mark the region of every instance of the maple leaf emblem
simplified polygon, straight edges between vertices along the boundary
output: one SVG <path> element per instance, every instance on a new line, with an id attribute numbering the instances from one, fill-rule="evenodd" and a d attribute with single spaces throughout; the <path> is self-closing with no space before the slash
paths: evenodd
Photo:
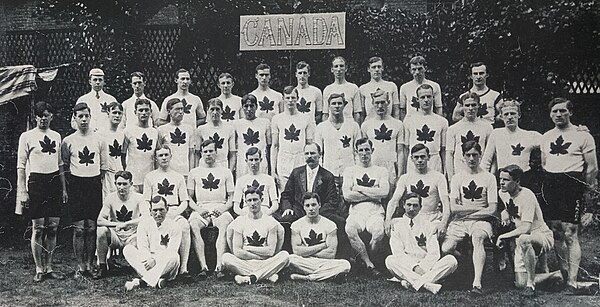
<path id="1" fill-rule="evenodd" d="M 342 143 L 343 148 L 347 148 L 351 146 L 350 145 L 351 138 L 347 137 L 349 136 L 344 135 L 340 140 Z"/>
<path id="2" fill-rule="evenodd" d="M 267 113 L 274 110 L 274 101 L 270 101 L 265 95 L 261 102 L 260 100 L 259 103 L 260 109 L 261 111 L 265 111 L 265 113 Z"/>
<path id="3" fill-rule="evenodd" d="M 506 210 L 509 215 L 511 218 L 512 219 L 518 218 L 519 219 L 521 218 L 519 214 L 518 215 L 519 209 L 519 208 L 513 201 L 511 198 L 506 206 Z"/>
<path id="4" fill-rule="evenodd" d="M 214 136 L 209 137 L 209 141 L 210 140 L 215 144 L 215 148 L 218 149 L 222 149 L 223 147 L 224 138 L 220 138 L 219 134 L 216 132 L 212 135 Z"/>
<path id="5" fill-rule="evenodd" d="M 461 136 L 461 143 L 464 144 L 469 141 L 474 141 L 478 143 L 479 143 L 480 138 L 479 136 L 475 136 L 471 130 L 469 130 L 465 136 Z"/>
<path id="6" fill-rule="evenodd" d="M 161 239 L 160 244 L 164 246 L 167 246 L 170 240 L 169 235 L 170 234 L 165 234 L 164 237 L 161 233 Z"/>
<path id="7" fill-rule="evenodd" d="M 192 105 L 187 103 L 186 99 L 185 98 L 181 100 L 182 103 L 184 108 L 184 112 L 185 114 L 189 114 L 191 113 L 191 109 Z"/>
<path id="8" fill-rule="evenodd" d="M 472 202 L 476 199 L 481 199 L 482 197 L 483 187 L 478 187 L 474 181 L 475 180 L 471 180 L 471 181 L 468 186 L 469 187 L 462 187 L 463 192 L 465 200 L 466 199 L 470 199 Z"/>
<path id="9" fill-rule="evenodd" d="M 392 129 L 388 129 L 384 123 L 383 122 L 379 129 L 374 129 L 375 136 L 375 140 L 381 140 L 383 144 L 383 142 L 391 140 L 391 136 L 393 131 Z"/>
<path id="10" fill-rule="evenodd" d="M 297 101 L 297 109 L 299 112 L 306 113 L 310 112 L 310 109 L 311 103 L 309 100 L 308 102 L 302 97 L 298 103 Z"/>
<path id="11" fill-rule="evenodd" d="M 563 138 L 561 134 L 553 144 L 552 141 L 550 145 L 551 151 L 550 149 L 550 154 L 555 154 L 558 156 L 562 154 L 568 154 L 567 148 L 568 149 L 572 143 L 571 142 L 567 142 L 565 143 Z"/>
<path id="12" fill-rule="evenodd" d="M 173 195 L 174 195 L 173 192 L 175 185 L 169 183 L 168 179 L 166 177 L 162 182 L 157 184 L 158 186 L 158 191 L 157 193 L 164 196 Z"/>
<path id="13" fill-rule="evenodd" d="M 411 188 L 411 192 L 413 192 L 417 194 L 423 198 L 425 198 L 429 196 L 429 191 L 430 187 L 429 186 L 425 186 L 422 180 L 420 180 L 415 184 L 417 185 L 411 185 L 410 190 Z"/>
<path id="14" fill-rule="evenodd" d="M 218 186 L 220 182 L 220 179 L 215 179 L 215 178 L 212 173 L 209 173 L 206 179 L 202 178 L 202 182 L 203 186 L 202 187 L 203 189 L 207 189 L 211 191 L 214 189 L 218 189 Z"/>
<path id="15" fill-rule="evenodd" d="M 95 154 L 94 152 L 90 152 L 87 146 L 84 146 L 83 151 L 79 152 L 78 151 L 79 162 L 80 164 L 84 164 L 87 166 L 89 166 L 89 164 L 94 164 L 94 160 Z"/>
<path id="16" fill-rule="evenodd" d="M 264 190 L 265 186 L 260 184 L 259 183 L 255 178 L 252 183 L 251 185 L 247 185 L 247 188 L 253 187 L 253 188 L 262 193 L 264 193 Z"/>
<path id="17" fill-rule="evenodd" d="M 249 246 L 263 246 L 266 240 L 266 238 L 262 238 L 256 230 L 255 229 L 252 236 L 246 236 L 247 242 Z"/>
<path id="18" fill-rule="evenodd" d="M 417 245 L 420 247 L 426 247 L 426 244 L 427 240 L 423 233 L 422 232 L 420 236 L 415 236 L 416 242 L 417 240 Z"/>
<path id="19" fill-rule="evenodd" d="M 104 102 L 100 104 L 101 108 L 101 112 L 104 113 L 109 114 L 109 106 L 108 102 Z"/>
<path id="20" fill-rule="evenodd" d="M 290 140 L 290 142 L 297 141 L 299 141 L 299 137 L 301 130 L 297 130 L 293 123 L 292 125 L 288 128 L 290 129 L 284 129 L 285 136 L 284 137 L 285 140 Z"/>
<path id="21" fill-rule="evenodd" d="M 367 187 L 373 187 L 375 183 L 375 179 L 370 179 L 370 177 L 365 173 L 362 177 L 361 179 L 356 178 L 357 184 L 357 185 Z"/>
<path id="22" fill-rule="evenodd" d="M 515 145 L 510 145 L 512 149 L 512 155 L 516 156 L 520 156 L 522 152 L 525 148 L 519 143 Z"/>
<path id="23" fill-rule="evenodd" d="M 177 144 L 177 146 L 179 146 L 186 143 L 186 133 L 181 131 L 179 128 L 176 128 L 174 132 L 170 132 L 171 142 L 173 144 Z"/>
<path id="24" fill-rule="evenodd" d="M 234 120 L 236 111 L 231 109 L 229 106 L 225 106 L 225 107 L 222 113 L 222 118 L 220 119 L 227 121 Z"/>
<path id="25" fill-rule="evenodd" d="M 126 206 L 124 205 L 122 205 L 121 209 L 117 211 L 116 212 L 116 216 L 118 221 L 122 222 L 126 222 L 131 220 L 133 211 L 128 211 Z"/>
<path id="26" fill-rule="evenodd" d="M 259 136 L 259 132 L 257 130 L 256 132 L 254 131 L 250 128 L 248 128 L 246 133 L 243 133 L 244 143 L 247 145 L 252 146 L 260 142 Z"/>
<path id="27" fill-rule="evenodd" d="M 418 97 L 413 96 L 411 100 L 411 106 L 415 108 L 416 108 L 417 112 L 419 110 L 420 106 L 419 102 L 417 98 Z"/>
<path id="28" fill-rule="evenodd" d="M 425 123 L 420 131 L 418 128 L 416 132 L 417 134 L 417 141 L 420 141 L 425 143 L 429 142 L 433 142 L 433 138 L 435 135 L 435 130 L 430 130 L 430 129 Z"/>
<path id="29" fill-rule="evenodd" d="M 149 139 L 146 133 L 143 133 L 141 139 L 136 139 L 138 147 L 137 145 L 137 149 L 139 150 L 143 150 L 145 152 L 151 150 L 152 150 L 153 140 Z"/>
<path id="30" fill-rule="evenodd" d="M 43 153 L 47 153 L 50 155 L 54 153 L 56 153 L 56 143 L 55 141 L 51 141 L 51 139 L 46 135 L 43 140 L 44 141 L 39 141 L 39 143 L 41 147 L 41 152 Z"/>
<path id="31" fill-rule="evenodd" d="M 121 156 L 122 152 L 122 148 L 121 146 L 115 138 L 112 145 L 109 144 L 109 156 L 112 157 L 117 158 Z"/>
<path id="32" fill-rule="evenodd" d="M 304 240 L 308 247 L 309 246 L 313 246 L 324 242 L 322 233 L 317 234 L 313 229 L 311 229 L 308 237 L 304 238 Z"/>
<path id="33" fill-rule="evenodd" d="M 480 105 L 477 112 L 477 116 L 481 118 L 489 113 L 487 109 L 487 103 L 484 103 Z"/>

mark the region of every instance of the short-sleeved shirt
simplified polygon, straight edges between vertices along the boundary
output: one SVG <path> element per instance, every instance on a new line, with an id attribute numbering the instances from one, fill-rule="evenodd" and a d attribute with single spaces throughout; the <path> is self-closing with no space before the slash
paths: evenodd
<path id="1" fill-rule="evenodd" d="M 404 127 L 404 140 L 406 145 L 410 148 L 419 143 L 427 146 L 431 154 L 439 154 L 441 147 L 446 147 L 446 136 L 448 128 L 448 121 L 443 117 L 437 114 L 433 113 L 426 115 L 421 112 L 417 112 L 405 119 L 403 123 Z"/>
<path id="2" fill-rule="evenodd" d="M 529 131 L 518 128 L 513 132 L 505 128 L 498 128 L 493 130 L 488 140 L 482 160 L 482 168 L 489 171 L 495 155 L 497 163 L 498 169 L 513 164 L 518 165 L 524 171 L 530 170 L 530 157 L 532 150 L 539 147 L 541 134 L 535 131 Z"/>
<path id="3" fill-rule="evenodd" d="M 108 115 L 109 113 L 108 106 L 113 102 L 117 102 L 116 98 L 111 95 L 106 93 L 102 90 L 98 93 L 92 90 L 92 91 L 78 98 L 75 104 L 82 102 L 86 103 L 90 109 L 91 116 L 89 126 L 89 130 L 93 132 L 103 129 L 107 129 L 110 124 Z M 74 129 L 78 129 L 74 119 L 73 115 L 71 118 L 71 127 Z"/>
<path id="4" fill-rule="evenodd" d="M 488 88 L 486 92 L 479 96 L 480 100 L 480 106 L 478 112 L 478 117 L 483 119 L 492 124 L 495 122 L 496 109 L 496 105 L 502 100 L 501 94 L 498 92 Z M 459 99 L 459 103 L 463 102 L 462 101 L 462 97 L 466 95 L 472 93 L 469 91 L 462 94 Z"/>
<path id="5" fill-rule="evenodd" d="M 152 115 L 148 120 L 149 126 L 154 126 L 157 124 L 153 122 L 153 118 L 159 118 L 159 109 L 156 103 L 152 100 L 148 98 L 143 94 L 139 98 L 134 94 L 133 96 L 126 100 L 122 102 L 123 110 L 123 119 L 121 123 L 120 127 L 124 128 L 130 126 L 137 126 L 139 122 L 136 114 L 135 113 L 135 102 L 139 99 L 144 99 L 149 100 L 151 105 Z"/>
<path id="6" fill-rule="evenodd" d="M 187 125 L 194 129 L 197 127 L 197 110 L 203 110 L 203 103 L 199 96 L 189 93 L 183 96 L 182 96 L 177 93 L 175 93 L 165 98 L 161 106 L 159 117 L 160 119 L 165 121 L 169 121 L 169 115 L 167 109 L 167 103 L 170 99 L 175 98 L 181 99 L 183 101 L 184 111 L 182 122 L 183 125 Z"/>
<path id="7" fill-rule="evenodd" d="M 103 206 L 99 216 L 108 216 L 108 220 L 112 222 L 127 222 L 133 219 L 135 219 L 141 216 L 140 205 L 141 203 L 146 202 L 141 194 L 131 191 L 127 200 L 123 200 L 119 197 L 117 192 L 113 192 L 107 195 L 103 202 Z M 116 232 L 120 238 L 127 238 L 136 233 L 137 227 L 136 225 L 131 225 L 123 229 L 117 229 Z"/>
<path id="8" fill-rule="evenodd" d="M 406 108 L 406 117 L 411 116 L 419 111 L 420 107 L 416 91 L 420 85 L 427 84 L 433 87 L 434 104 L 434 108 L 440 108 L 443 106 L 441 98 L 441 89 L 438 83 L 427 79 L 424 79 L 423 83 L 418 84 L 414 79 L 400 86 L 399 94 L 400 108 Z"/>
<path id="9" fill-rule="evenodd" d="M 154 169 L 154 155 L 158 140 L 158 133 L 157 129 L 150 127 L 143 128 L 136 125 L 132 126 L 128 126 L 124 131 L 124 140 L 128 143 L 126 161 L 126 169 L 133 174 L 133 185 L 141 185 L 144 181 L 144 176 Z"/>
<path id="10" fill-rule="evenodd" d="M 362 109 L 359 93 L 359 89 L 357 85 L 350 82 L 346 82 L 342 84 L 333 83 L 325 87 L 323 94 L 323 114 L 329 114 L 329 97 L 333 94 L 344 94 L 344 98 L 348 103 L 345 107 L 343 113 L 345 119 L 354 119 L 354 113 L 360 112 Z"/>
<path id="11" fill-rule="evenodd" d="M 237 179 L 234 192 L 233 201 L 237 202 L 244 206 L 244 193 L 248 188 L 252 186 L 263 191 L 263 206 L 269 207 L 270 202 L 275 201 L 279 202 L 279 198 L 275 182 L 272 176 L 262 173 L 255 175 L 249 173 Z"/>
<path id="12" fill-rule="evenodd" d="M 102 139 L 95 133 L 92 132 L 84 136 L 78 130 L 65 138 L 62 144 L 62 158 L 64 163 L 68 162 L 71 174 L 80 177 L 91 177 L 100 176 L 101 170 L 105 171 L 108 170 L 107 158 L 106 146 Z"/>
<path id="13" fill-rule="evenodd" d="M 173 170 L 164 171 L 161 169 L 157 169 L 147 174 L 144 180 L 143 195 L 145 200 L 151 201 L 152 197 L 159 195 L 165 198 L 169 206 L 178 206 L 181 202 L 190 200 L 187 193 L 187 186 L 183 175 Z"/>
<path id="14" fill-rule="evenodd" d="M 172 158 L 169 166 L 174 170 L 186 176 L 190 169 L 189 154 L 189 150 L 194 146 L 193 140 L 194 130 L 188 125 L 184 125 L 182 124 L 176 125 L 172 122 L 158 127 L 159 142 L 162 144 L 168 144 L 171 150 Z"/>
<path id="15" fill-rule="evenodd" d="M 466 170 L 467 169 L 462 150 L 462 145 L 468 141 L 475 141 L 480 145 L 483 153 L 487 144 L 487 140 L 493 129 L 491 125 L 487 121 L 477 118 L 472 122 L 468 121 L 465 117 L 458 122 L 450 126 L 448 129 L 446 145 L 447 151 L 454 152 L 454 162 L 455 174 L 460 170 Z"/>
<path id="16" fill-rule="evenodd" d="M 341 176 L 346 168 L 354 165 L 354 145 L 356 141 L 361 138 L 361 131 L 359 126 L 354 120 L 345 120 L 341 125 L 340 129 L 336 129 L 329 119 L 317 125 L 314 142 L 320 145 L 323 152 L 323 167 L 331 172 L 336 176 Z"/>
<path id="17" fill-rule="evenodd" d="M 396 186 L 396 193 L 400 191 L 400 195 L 413 192 L 421 196 L 422 200 L 422 212 L 437 212 L 438 205 L 441 201 L 442 198 L 448 197 L 447 181 L 444 175 L 434 170 L 430 170 L 425 174 L 421 174 L 418 172 L 413 172 L 402 175 L 399 179 Z"/>
<path id="18" fill-rule="evenodd" d="M 243 114 L 242 115 L 241 97 L 236 95 L 232 95 L 226 99 L 224 95 L 219 95 L 218 99 L 222 101 L 223 105 L 223 108 L 221 117 L 222 121 L 226 122 L 231 123 L 235 120 L 242 118 Z"/>
<path id="19" fill-rule="evenodd" d="M 389 183 L 389 176 L 388 171 L 384 167 L 373 165 L 367 168 L 360 165 L 355 165 L 345 169 L 344 174 L 344 179 L 349 178 L 352 180 L 344 180 L 343 183 L 344 186 L 348 185 L 351 187 L 359 185 L 359 186 L 370 187 L 379 187 L 384 181 Z M 377 200 L 375 203 L 379 203 Z"/>
<path id="20" fill-rule="evenodd" d="M 201 141 L 212 139 L 216 146 L 216 162 L 221 165 L 228 165 L 228 158 L 229 152 L 236 151 L 235 128 L 229 123 L 223 122 L 218 126 L 214 126 L 212 122 L 206 124 L 196 128 L 194 146 L 196 151 L 201 151 Z"/>
<path id="21" fill-rule="evenodd" d="M 297 104 L 298 111 L 304 114 L 308 114 L 314 121 L 316 112 L 322 112 L 323 108 L 323 96 L 321 90 L 314 86 L 310 85 L 304 89 L 299 86 L 296 87 L 299 95 L 298 99 Z"/>
<path id="22" fill-rule="evenodd" d="M 17 169 L 26 169 L 27 166 L 30 173 L 35 173 L 50 174 L 58 171 L 63 162 L 61 156 L 61 136 L 56 131 L 50 130 L 42 131 L 38 127 L 20 134 L 17 156 Z"/>
<path id="23" fill-rule="evenodd" d="M 361 106 L 362 109 L 364 107 L 366 113 L 366 117 L 368 117 L 376 115 L 375 108 L 373 102 L 372 94 L 380 89 L 388 94 L 388 98 L 390 102 L 390 107 L 388 107 L 387 114 L 391 116 L 391 112 L 392 110 L 391 105 L 396 102 L 392 100 L 392 97 L 398 97 L 398 88 L 396 84 L 390 81 L 380 80 L 378 83 L 372 80 L 367 83 L 360 86 L 359 89 L 360 96 L 364 97 L 364 105 Z"/>
<path id="24" fill-rule="evenodd" d="M 275 115 L 279 113 L 279 105 L 282 100 L 283 102 L 283 95 L 275 90 L 269 88 L 266 92 L 258 89 L 256 89 L 250 93 L 258 99 L 258 107 L 255 116 L 268 119 L 270 121 L 273 117 Z"/>
<path id="25" fill-rule="evenodd" d="M 188 190 L 194 190 L 197 204 L 219 203 L 224 204 L 227 200 L 227 193 L 234 193 L 234 185 L 233 176 L 231 172 L 228 168 L 219 166 L 215 167 L 204 167 L 200 166 L 191 170 L 188 177 Z"/>
<path id="26" fill-rule="evenodd" d="M 404 144 L 404 128 L 403 124 L 400 120 L 390 117 L 386 119 L 382 120 L 378 118 L 370 118 L 361 125 L 362 134 L 372 141 L 374 150 L 372 156 L 373 162 L 377 164 L 381 162 L 397 162 L 397 144 Z"/>
<path id="27" fill-rule="evenodd" d="M 243 246 L 257 246 L 262 247 L 267 246 L 269 233 L 274 227 L 278 227 L 279 223 L 272 217 L 264 214 L 258 219 L 253 219 L 245 215 L 240 216 L 233 221 L 228 227 L 228 229 L 232 229 L 235 233 L 241 234 L 243 241 Z"/>
<path id="28" fill-rule="evenodd" d="M 561 129 L 555 128 L 543 134 L 540 142 L 542 157 L 542 165 L 545 170 L 552 173 L 579 172 L 583 172 L 585 165 L 583 155 L 592 152 L 596 150 L 595 142 L 592 136 L 589 132 L 577 131 L 577 127 L 572 125 L 565 129 Z"/>
<path id="29" fill-rule="evenodd" d="M 313 246 L 321 243 L 326 242 L 328 235 L 333 231 L 337 229 L 337 227 L 335 223 L 325 217 L 321 216 L 317 223 L 309 223 L 308 218 L 305 216 L 292 223 L 291 228 L 292 230 L 300 235 L 302 244 L 304 246 Z"/>
<path id="30" fill-rule="evenodd" d="M 98 133 L 106 145 L 106 150 L 108 154 L 108 158 L 107 162 L 108 166 L 108 170 L 111 172 L 115 172 L 123 170 L 122 159 L 121 161 L 122 152 L 122 148 L 124 137 L 124 131 L 120 129 L 115 130 L 117 131 L 107 130 L 103 130 Z"/>
<path id="31" fill-rule="evenodd" d="M 273 117 L 271 124 L 271 131 L 273 138 L 277 137 L 279 142 L 279 151 L 286 153 L 299 153 L 303 152 L 306 139 L 314 139 L 315 124 L 313 120 L 307 115 L 299 113 L 292 115 L 285 112 Z"/>
<path id="32" fill-rule="evenodd" d="M 474 174 L 463 172 L 458 173 L 452 178 L 451 183 L 450 198 L 452 204 L 452 199 L 459 199 L 460 205 L 468 208 L 481 209 L 486 207 L 492 203 L 496 204 L 498 195 L 496 180 L 495 176 L 482 170 L 481 172 Z M 469 220 L 469 216 L 467 215 L 462 219 Z"/>
<path id="33" fill-rule="evenodd" d="M 510 220 L 514 222 L 517 228 L 523 222 L 532 222 L 531 228 L 529 233 L 536 231 L 551 231 L 546 224 L 545 224 L 541 208 L 534 193 L 527 188 L 523 187 L 515 196 L 511 196 L 508 192 L 499 191 L 499 197 L 505 206 L 504 210 L 508 213 Z"/>
<path id="34" fill-rule="evenodd" d="M 266 135 L 271 133 L 269 120 L 262 118 L 256 118 L 252 120 L 243 119 L 236 120 L 233 125 L 237 136 L 237 148 L 239 153 L 238 157 L 244 157 L 248 148 L 252 147 L 256 147 L 261 150 L 264 159 L 267 142 Z"/>

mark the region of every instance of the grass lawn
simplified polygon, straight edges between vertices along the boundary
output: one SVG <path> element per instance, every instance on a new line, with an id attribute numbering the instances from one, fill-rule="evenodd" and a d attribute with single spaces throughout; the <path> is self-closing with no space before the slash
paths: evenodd
<path id="1" fill-rule="evenodd" d="M 137 289 L 131 292 L 125 292 L 124 283 L 135 276 L 132 271 L 121 271 L 101 280 L 74 280 L 72 276 L 75 266 L 69 239 L 66 230 L 59 240 L 61 247 L 57 249 L 56 269 L 69 274 L 69 278 L 64 281 L 47 280 L 35 285 L 32 279 L 35 268 L 27 240 L 9 244 L 1 241 L 0 251 L 0 306 L 138 306 L 412 306 L 429 305 L 496 306 L 600 306 L 600 295 L 575 296 L 562 292 L 552 293 L 539 290 L 537 298 L 524 298 L 512 286 L 510 269 L 499 274 L 492 269 L 489 254 L 483 281 L 484 295 L 480 297 L 471 297 L 467 292 L 472 278 L 458 272 L 447 281 L 439 294 L 416 293 L 402 289 L 399 284 L 387 281 L 383 278 L 374 280 L 353 272 L 344 285 L 331 282 L 313 283 L 283 280 L 275 284 L 262 284 L 247 286 L 237 286 L 231 281 L 216 281 L 213 276 L 204 281 L 172 282 L 164 289 Z M 597 229 L 591 229 L 581 237 L 584 255 L 582 265 L 594 277 L 600 272 L 600 260 L 595 256 L 600 254 L 600 243 L 596 237 Z M 556 266 L 552 255 L 550 261 L 551 268 Z M 192 263 L 192 274 L 197 267 Z"/>

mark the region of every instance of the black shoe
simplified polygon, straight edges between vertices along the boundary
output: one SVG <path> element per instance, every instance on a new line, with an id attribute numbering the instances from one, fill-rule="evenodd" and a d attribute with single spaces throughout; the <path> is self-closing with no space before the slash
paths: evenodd
<path id="1" fill-rule="evenodd" d="M 182 272 L 184 273 L 180 273 L 179 276 L 182 280 L 190 280 L 192 277 L 190 273 L 188 272 Z"/>
<path id="2" fill-rule="evenodd" d="M 44 280 L 44 273 L 40 272 L 36 272 L 33 279 L 34 282 L 38 283 Z"/>
<path id="3" fill-rule="evenodd" d="M 526 297 L 532 297 L 536 296 L 536 292 L 534 288 L 528 286 L 523 290 L 522 295 Z"/>
<path id="4" fill-rule="evenodd" d="M 207 271 L 204 271 L 204 270 L 200 272 L 196 275 L 196 278 L 199 280 L 206 280 L 208 276 Z"/>
<path id="5" fill-rule="evenodd" d="M 60 272 L 59 272 L 51 271 L 53 272 L 48 272 L 44 274 L 44 277 L 50 279 L 63 280 L 66 278 L 64 274 Z"/>
<path id="6" fill-rule="evenodd" d="M 107 264 L 100 264 L 100 265 L 94 272 L 93 271 L 92 278 L 96 280 L 106 277 L 107 272 L 106 265 Z"/>
<path id="7" fill-rule="evenodd" d="M 476 296 L 481 296 L 483 293 L 482 289 L 480 288 L 482 287 L 473 287 L 469 292 L 471 295 Z"/>

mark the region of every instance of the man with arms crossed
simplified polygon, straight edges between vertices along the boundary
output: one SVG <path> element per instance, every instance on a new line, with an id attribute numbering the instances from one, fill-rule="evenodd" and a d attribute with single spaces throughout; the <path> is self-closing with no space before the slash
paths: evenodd
<path id="1" fill-rule="evenodd" d="M 165 98 L 161 106 L 159 117 L 159 126 L 169 122 L 168 117 L 168 112 L 166 108 L 167 102 L 173 98 L 178 98 L 184 103 L 184 117 L 182 121 L 182 125 L 187 125 L 194 130 L 198 126 L 204 124 L 206 119 L 206 115 L 203 106 L 202 100 L 197 96 L 189 92 L 189 88 L 191 81 L 190 73 L 181 67 L 175 74 L 177 86 L 177 91 L 171 95 Z"/>
<path id="2" fill-rule="evenodd" d="M 279 206 L 279 197 L 275 181 L 273 177 L 261 171 L 261 164 L 263 160 L 261 151 L 255 147 L 250 147 L 245 153 L 247 168 L 249 169 L 249 173 L 237 179 L 233 199 L 234 214 L 239 215 L 247 215 L 247 208 L 243 207 L 245 203 L 244 198 L 244 193 L 246 189 L 253 187 L 262 191 L 265 198 L 262 203 L 263 207 L 263 213 L 270 216 L 278 210 Z"/>

